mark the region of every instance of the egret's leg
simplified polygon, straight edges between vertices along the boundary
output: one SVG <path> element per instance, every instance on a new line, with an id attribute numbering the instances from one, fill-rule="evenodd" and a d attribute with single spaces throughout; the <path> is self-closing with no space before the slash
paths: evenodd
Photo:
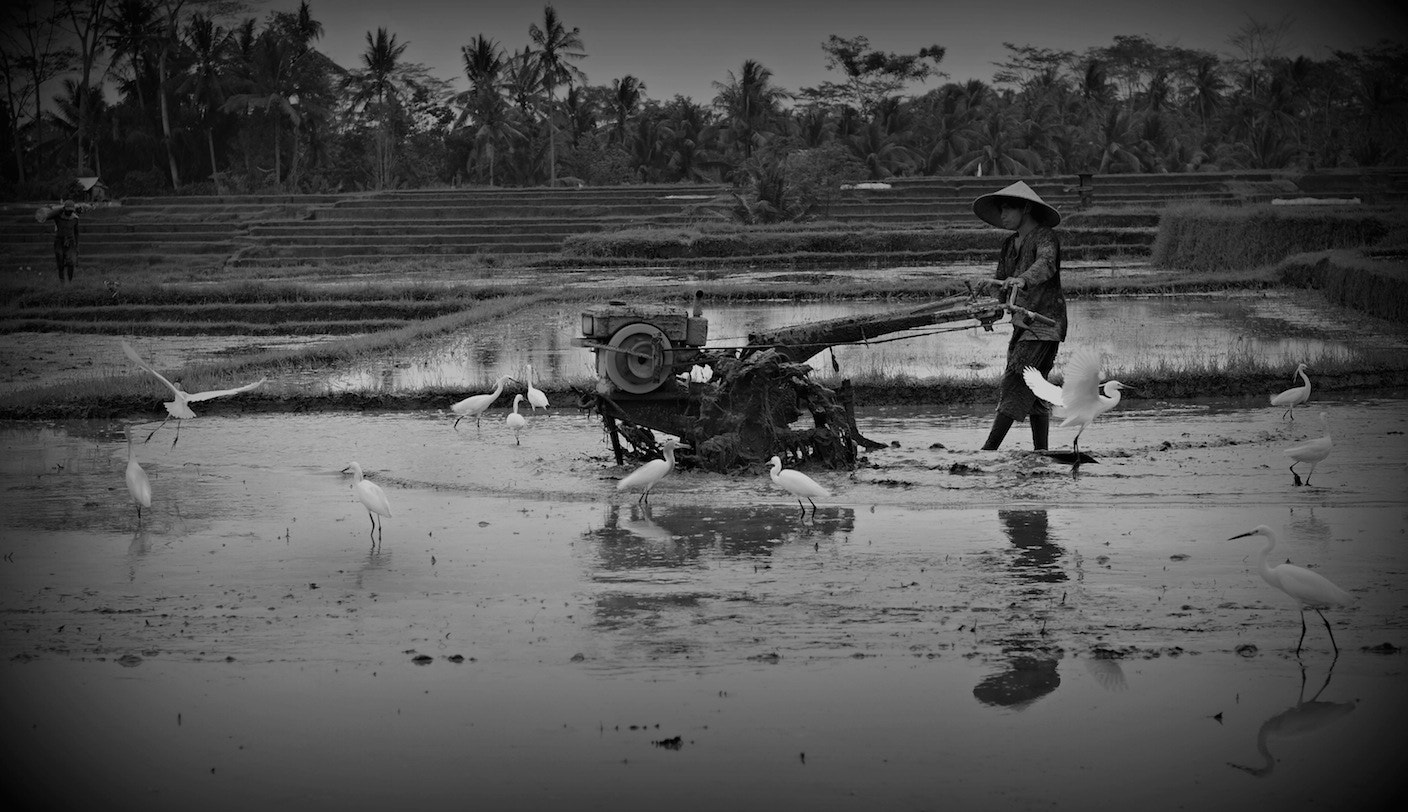
<path id="1" fill-rule="evenodd" d="M 1300 611 L 1302 623 L 1302 629 L 1298 644 L 1296 651 L 1296 655 L 1299 656 L 1302 648 L 1304 637 L 1306 633 L 1306 625 L 1304 617 L 1304 611 L 1303 607 Z"/>
<path id="2" fill-rule="evenodd" d="M 458 416 L 452 425 L 452 428 L 457 431 L 458 424 L 463 417 L 464 416 Z"/>
<path id="3" fill-rule="evenodd" d="M 1294 485 L 1298 486 L 1302 485 L 1302 481 L 1298 473 L 1294 470 L 1296 463 L 1292 463 L 1289 468 L 1293 475 L 1294 479 Z"/>
<path id="4" fill-rule="evenodd" d="M 166 422 L 170 419 L 170 414 L 167 417 L 163 419 L 159 425 L 149 433 L 147 437 L 143 442 L 148 442 L 151 438 L 160 428 L 164 426 Z"/>
<path id="5" fill-rule="evenodd" d="M 806 509 L 802 502 L 800 498 L 796 501 L 798 501 L 800 513 L 800 517 L 804 522 L 806 514 Z"/>
<path id="6" fill-rule="evenodd" d="M 1328 621 L 1318 607 L 1316 611 L 1324 624 L 1330 637 L 1336 657 L 1339 654 L 1337 645 L 1334 639 L 1332 628 Z"/>
<path id="7" fill-rule="evenodd" d="M 177 428 L 175 438 L 173 439 L 172 448 L 174 449 L 175 445 L 179 440 L 179 435 L 181 427 L 184 421 L 178 418 L 177 424 Z"/>
<path id="8" fill-rule="evenodd" d="M 1307 475 L 1305 479 L 1305 483 L 1307 486 L 1309 485 L 1311 476 L 1313 476 L 1313 472 L 1315 468 L 1318 463 L 1313 463 L 1310 471 Z"/>
<path id="9" fill-rule="evenodd" d="M 373 513 L 369 510 L 369 519 L 371 523 L 371 528 L 369 531 L 369 537 L 374 538 L 374 534 L 376 527 L 375 517 Z"/>

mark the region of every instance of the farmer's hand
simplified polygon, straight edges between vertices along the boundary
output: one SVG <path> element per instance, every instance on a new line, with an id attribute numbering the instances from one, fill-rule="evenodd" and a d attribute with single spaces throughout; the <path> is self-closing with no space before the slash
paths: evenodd
<path id="1" fill-rule="evenodd" d="M 1003 288 L 1014 287 L 1020 290 L 1020 289 L 1024 289 L 1026 285 L 1025 280 L 1019 277 L 1012 277 L 1002 280 Z"/>

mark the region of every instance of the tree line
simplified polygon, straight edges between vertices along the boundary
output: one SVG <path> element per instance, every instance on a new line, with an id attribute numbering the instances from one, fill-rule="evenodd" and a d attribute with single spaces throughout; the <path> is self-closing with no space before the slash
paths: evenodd
<path id="1" fill-rule="evenodd" d="M 872 48 L 865 36 L 830 36 L 818 55 L 837 79 L 794 91 L 778 86 L 761 58 L 724 71 L 712 99 L 651 99 L 644 79 L 629 74 L 594 86 L 582 69 L 587 38 L 548 5 L 516 46 L 478 34 L 460 48 L 466 91 L 407 58 L 408 44 L 386 28 L 368 32 L 358 65 L 340 66 L 317 49 L 324 32 L 309 3 L 256 20 L 243 0 L 12 0 L 0 14 L 1 178 L 11 198 L 54 197 L 76 176 L 99 175 L 119 194 L 355 191 L 468 184 L 785 183 L 788 174 L 876 180 L 905 176 L 1171 172 L 1404 165 L 1408 154 L 1408 47 L 1390 41 L 1318 60 L 1282 52 L 1292 21 L 1248 22 L 1228 37 L 1229 54 L 1165 45 L 1132 34 L 1079 52 L 1010 44 L 990 81 L 943 82 L 941 45 L 902 55 Z M 39 89 L 57 78 L 60 89 L 46 104 Z"/>

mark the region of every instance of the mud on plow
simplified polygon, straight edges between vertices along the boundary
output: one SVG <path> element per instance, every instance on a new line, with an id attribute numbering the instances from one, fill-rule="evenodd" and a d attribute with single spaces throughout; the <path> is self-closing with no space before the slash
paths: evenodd
<path id="1" fill-rule="evenodd" d="M 834 347 L 911 338 L 931 331 L 979 328 L 989 331 L 1008 313 L 1041 319 L 1023 308 L 969 292 L 894 312 L 810 322 L 750 334 L 742 345 L 708 347 L 708 321 L 702 314 L 702 292 L 696 294 L 692 308 L 611 301 L 581 313 L 581 334 L 573 343 L 594 351 L 598 379 L 594 392 L 583 394 L 581 406 L 601 415 L 619 465 L 629 456 L 656 456 L 658 449 L 655 432 L 677 437 L 690 448 L 699 467 L 718 472 L 760 469 L 775 454 L 798 465 L 849 471 L 855 466 L 860 448 L 873 449 L 886 445 L 863 436 L 856 425 L 853 391 L 847 378 L 835 390 L 816 381 L 806 361 Z M 832 370 L 841 371 L 832 352 Z M 794 426 L 806 414 L 812 419 Z"/>

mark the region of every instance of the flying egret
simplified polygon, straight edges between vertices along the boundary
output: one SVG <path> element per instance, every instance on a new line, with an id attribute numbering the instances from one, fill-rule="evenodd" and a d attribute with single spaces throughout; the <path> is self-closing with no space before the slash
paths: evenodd
<path id="1" fill-rule="evenodd" d="M 192 419 L 197 417 L 187 404 L 225 396 L 235 395 L 255 389 L 267 381 L 266 376 L 257 381 L 237 388 L 190 393 L 183 390 L 179 384 L 174 384 L 143 360 L 128 342 L 123 341 L 122 346 L 126 355 L 140 367 L 152 374 L 173 392 L 175 400 L 164 403 L 168 415 L 157 428 L 151 431 L 144 442 L 148 441 L 170 419 L 174 417 L 178 420 L 176 437 L 172 444 L 173 449 L 179 438 L 179 433 L 182 420 Z"/>
<path id="2" fill-rule="evenodd" d="M 383 489 L 378 485 L 365 479 L 360 465 L 356 462 L 351 462 L 342 472 L 351 471 L 354 479 L 351 488 L 355 497 L 367 508 L 374 533 L 373 545 L 381 539 L 381 529 L 376 519 L 377 515 L 388 517 L 392 516 L 389 502 Z"/>
<path id="3" fill-rule="evenodd" d="M 1295 654 L 1300 654 L 1306 630 L 1304 612 L 1308 607 L 1315 610 L 1327 628 L 1336 656 L 1338 651 L 1330 624 L 1323 616 L 1322 609 L 1347 606 L 1356 599 L 1321 575 L 1301 567 L 1285 563 L 1273 567 L 1268 564 L 1268 555 L 1277 543 L 1277 537 L 1273 530 L 1263 524 L 1250 531 L 1231 537 L 1228 541 L 1256 535 L 1264 536 L 1268 541 L 1259 553 L 1258 566 L 1261 576 L 1267 583 L 1291 597 L 1300 604 L 1302 631 Z"/>
<path id="4" fill-rule="evenodd" d="M 147 474 L 134 457 L 130 428 L 124 430 L 126 434 L 128 450 L 128 461 L 125 474 L 126 484 L 130 495 L 135 503 L 140 527 L 141 521 L 141 508 L 151 506 L 152 492 L 150 481 Z"/>
<path id="5" fill-rule="evenodd" d="M 637 502 L 648 502 L 648 496 L 651 489 L 669 474 L 675 466 L 674 450 L 682 444 L 675 438 L 671 437 L 666 439 L 662 445 L 664 458 L 651 460 L 645 463 L 619 481 L 617 487 L 618 491 L 639 489 L 642 493 Z"/>
<path id="6" fill-rule="evenodd" d="M 788 469 L 784 471 L 780 457 L 775 455 L 770 460 L 770 477 L 773 483 L 787 491 L 797 498 L 804 518 L 806 513 L 805 507 L 800 498 L 805 497 L 811 503 L 813 517 L 817 508 L 812 498 L 831 496 L 829 491 L 807 475 L 799 471 Z"/>
<path id="7" fill-rule="evenodd" d="M 518 412 L 519 405 L 524 399 L 524 395 L 517 393 L 514 397 L 512 412 L 506 416 L 505 423 L 509 429 L 511 429 L 514 435 L 516 444 L 520 444 L 519 437 L 520 433 L 526 426 L 527 422 L 525 417 Z"/>
<path id="8" fill-rule="evenodd" d="M 1305 363 L 1300 363 L 1292 377 L 1293 382 L 1298 374 L 1303 382 L 1301 386 L 1293 387 L 1271 397 L 1269 402 L 1274 406 L 1287 408 L 1283 414 L 1283 419 L 1289 418 L 1294 421 L 1293 411 L 1294 406 L 1307 403 L 1311 392 L 1311 383 L 1306 373 L 1306 367 Z"/>
<path id="9" fill-rule="evenodd" d="M 533 384 L 533 369 L 531 365 L 527 365 L 527 400 L 530 406 L 530 411 L 534 411 L 539 408 L 546 410 L 549 405 L 547 396 L 543 391 L 536 388 Z"/>
<path id="10" fill-rule="evenodd" d="M 452 405 L 451 409 L 457 416 L 452 428 L 457 429 L 458 422 L 462 419 L 472 416 L 476 421 L 476 426 L 479 427 L 482 414 L 489 408 L 502 392 L 504 384 L 513 378 L 506 375 L 501 377 L 496 381 L 494 389 L 490 393 L 471 396 Z"/>
<path id="11" fill-rule="evenodd" d="M 1078 443 L 1081 434 L 1097 417 L 1118 405 L 1125 385 L 1115 379 L 1099 384 L 1101 357 L 1097 351 L 1083 347 L 1074 353 L 1064 366 L 1064 383 L 1059 388 L 1049 382 L 1034 367 L 1025 367 L 1023 377 L 1028 386 L 1036 396 L 1062 409 L 1060 413 L 1065 418 L 1059 427 L 1079 426 L 1071 445 L 1077 466 L 1081 460 Z"/>
<path id="12" fill-rule="evenodd" d="M 1318 416 L 1325 427 L 1325 436 L 1313 439 L 1299 445 L 1285 449 L 1283 453 L 1292 458 L 1294 462 L 1289 466 L 1294 478 L 1294 484 L 1298 486 L 1302 484 L 1302 480 L 1295 470 L 1295 465 L 1308 462 L 1311 466 L 1310 472 L 1306 476 L 1304 482 L 1307 486 L 1317 464 L 1327 458 L 1331 451 L 1333 446 L 1328 425 L 1326 412 L 1321 411 Z"/>

